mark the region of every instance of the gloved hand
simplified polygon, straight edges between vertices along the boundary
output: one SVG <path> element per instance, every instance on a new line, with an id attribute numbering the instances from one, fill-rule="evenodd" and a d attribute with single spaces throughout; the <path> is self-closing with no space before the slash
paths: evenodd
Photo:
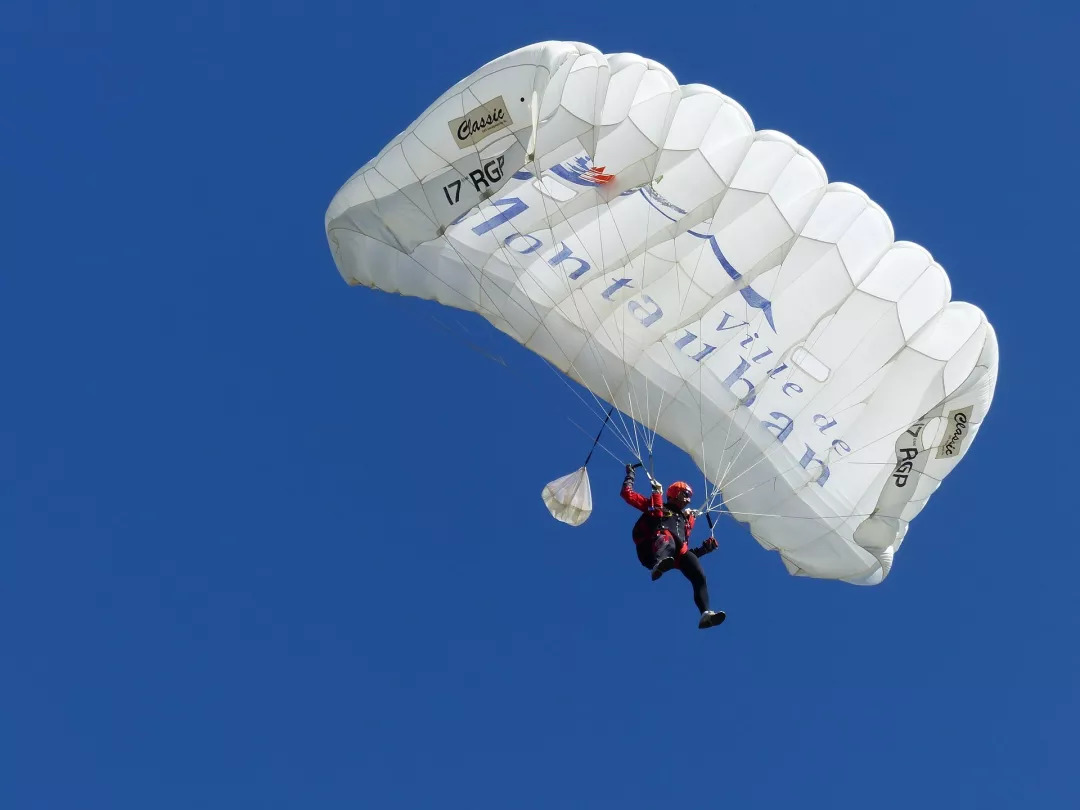
<path id="1" fill-rule="evenodd" d="M 661 483 L 655 479 L 651 479 L 652 492 L 660 492 L 663 488 Z"/>
<path id="2" fill-rule="evenodd" d="M 715 537 L 710 536 L 703 542 L 701 546 L 691 549 L 692 552 L 695 556 L 700 557 L 717 549 L 718 545 Z"/>
<path id="3" fill-rule="evenodd" d="M 631 488 L 635 480 L 635 472 L 633 464 L 625 464 L 626 472 L 623 484 L 624 487 L 630 486 Z"/>

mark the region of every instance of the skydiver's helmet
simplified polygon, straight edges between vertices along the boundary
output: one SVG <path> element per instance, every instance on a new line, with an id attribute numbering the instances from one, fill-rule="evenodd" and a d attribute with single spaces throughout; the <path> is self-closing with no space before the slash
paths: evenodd
<path id="1" fill-rule="evenodd" d="M 686 482 L 678 481 L 671 484 L 668 488 L 666 494 L 668 502 L 676 509 L 682 510 L 688 507 L 691 501 L 693 495 L 692 488 Z"/>

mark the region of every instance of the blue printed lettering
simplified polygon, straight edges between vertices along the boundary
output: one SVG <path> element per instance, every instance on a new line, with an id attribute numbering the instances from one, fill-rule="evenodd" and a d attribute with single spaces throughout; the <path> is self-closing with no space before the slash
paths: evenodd
<path id="1" fill-rule="evenodd" d="M 748 306 L 761 310 L 775 334 L 776 328 L 773 320 L 772 309 L 772 302 L 760 295 L 750 285 L 738 290 Z M 713 253 L 729 277 L 737 282 L 742 280 L 742 276 L 731 264 L 721 250 L 715 236 L 704 236 L 690 231 L 691 234 L 703 238 L 707 238 Z"/>
<path id="2" fill-rule="evenodd" d="M 727 326 L 728 321 L 734 317 L 725 310 L 724 316 L 720 324 L 716 327 L 716 331 L 724 331 L 749 325 L 749 322 L 745 321 Z"/>
<path id="3" fill-rule="evenodd" d="M 804 445 L 806 451 L 800 461 L 800 466 L 807 470 L 811 462 L 818 464 L 823 469 L 815 481 L 820 486 L 824 486 L 830 475 L 829 467 L 823 462 L 815 457 L 813 449 L 808 445 Z"/>
<path id="4" fill-rule="evenodd" d="M 824 432 L 837 425 L 837 421 L 823 414 L 816 414 L 813 418 L 813 422 L 819 428 L 819 432 L 825 433 Z"/>
<path id="5" fill-rule="evenodd" d="M 744 358 L 740 357 L 740 361 L 739 366 L 721 382 L 728 390 L 732 390 L 735 383 L 742 381 L 747 387 L 747 392 L 745 396 L 741 398 L 741 404 L 748 407 L 755 401 L 756 397 L 754 385 L 742 375 L 752 367 Z"/>
<path id="6" fill-rule="evenodd" d="M 773 429 L 778 431 L 777 436 L 779 442 L 783 443 L 793 430 L 794 424 L 794 420 L 790 417 L 780 412 L 773 412 L 769 415 L 775 419 L 781 419 L 787 422 L 782 426 L 772 422 L 762 421 L 762 425 L 768 429 Z"/>
<path id="7" fill-rule="evenodd" d="M 583 259 L 573 255 L 571 248 L 564 243 L 560 243 L 561 247 L 560 251 L 552 258 L 548 260 L 549 264 L 554 267 L 564 262 L 569 260 L 577 263 L 577 268 L 569 273 L 569 278 L 575 280 L 579 278 L 591 269 L 591 265 Z"/>
<path id="8" fill-rule="evenodd" d="M 675 345 L 680 351 L 693 342 L 698 339 L 698 336 L 686 329 L 686 335 L 675 342 Z M 705 343 L 704 348 L 696 354 L 692 356 L 692 359 L 698 362 L 702 362 L 706 357 L 714 351 L 718 347 Z"/>
<path id="9" fill-rule="evenodd" d="M 706 347 L 690 358 L 700 363 L 717 348 L 709 344 L 703 344 Z"/>
<path id="10" fill-rule="evenodd" d="M 645 306 L 635 301 L 630 301 L 627 306 L 629 312 L 640 321 L 643 326 L 649 327 L 663 316 L 663 310 L 649 295 L 642 295 L 642 300 L 645 302 Z M 653 311 L 649 312 L 646 308 L 646 305 L 653 307 Z"/>
<path id="11" fill-rule="evenodd" d="M 699 337 L 697 335 L 687 330 L 686 335 L 675 342 L 675 347 L 680 350 L 691 343 Z"/>
<path id="12" fill-rule="evenodd" d="M 534 235 L 515 233 L 504 240 L 503 244 L 508 248 L 523 255 L 535 252 L 540 249 L 543 245 L 542 241 Z M 524 249 L 519 249 L 510 243 L 518 239 L 531 240 L 528 246 Z"/>
<path id="13" fill-rule="evenodd" d="M 601 297 L 607 300 L 612 300 L 612 297 L 618 290 L 631 285 L 631 279 L 627 278 L 623 278 L 619 279 L 613 279 L 614 283 L 601 293 Z"/>
<path id="14" fill-rule="evenodd" d="M 473 227 L 472 231 L 479 236 L 489 232 L 500 225 L 528 210 L 528 206 L 519 198 L 509 197 L 492 202 L 494 207 L 501 208 L 505 206 L 507 210 L 501 210 L 496 215 L 477 226 Z"/>

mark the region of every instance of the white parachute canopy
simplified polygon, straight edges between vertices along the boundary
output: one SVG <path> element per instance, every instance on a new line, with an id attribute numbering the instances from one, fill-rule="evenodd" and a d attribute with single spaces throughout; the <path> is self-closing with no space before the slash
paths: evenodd
<path id="1" fill-rule="evenodd" d="M 570 474 L 559 478 L 547 484 L 542 491 L 542 498 L 553 517 L 572 526 L 578 526 L 585 522 L 591 514 L 593 508 L 590 481 L 587 468 L 583 466 Z"/>
<path id="2" fill-rule="evenodd" d="M 758 131 L 741 105 L 708 85 L 679 83 L 664 66 L 635 54 L 604 54 L 580 42 L 544 42 L 503 55 L 453 86 L 337 191 L 324 222 L 336 265 L 347 283 L 436 301 L 476 313 L 592 393 L 599 411 L 616 406 L 612 427 L 638 459 L 658 434 L 689 454 L 705 476 L 710 502 L 720 499 L 765 549 L 777 551 L 790 573 L 874 585 L 886 576 L 913 519 L 971 447 L 993 397 L 999 361 L 994 330 L 976 306 L 951 300 L 951 284 L 943 268 L 920 245 L 896 240 L 887 214 L 858 188 L 829 179 L 812 153 L 779 131 Z M 552 482 L 552 501 L 560 510 L 576 508 L 571 483 Z"/>

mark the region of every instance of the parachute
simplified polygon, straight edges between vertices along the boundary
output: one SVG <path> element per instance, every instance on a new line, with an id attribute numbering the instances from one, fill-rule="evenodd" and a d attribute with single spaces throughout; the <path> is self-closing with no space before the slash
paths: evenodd
<path id="1" fill-rule="evenodd" d="M 326 212 L 325 229 L 336 265 L 345 281 L 475 312 L 592 394 L 599 408 L 615 406 L 612 427 L 638 458 L 659 435 L 691 456 L 709 486 L 708 510 L 719 503 L 794 574 L 871 585 L 885 579 L 912 520 L 971 447 L 993 397 L 998 367 L 996 334 L 979 308 L 951 300 L 950 279 L 926 249 L 895 238 L 887 214 L 857 187 L 829 180 L 821 163 L 788 135 L 756 130 L 745 109 L 705 84 L 680 85 L 665 66 L 635 54 L 607 54 L 577 42 L 544 42 L 507 53 L 454 85 L 340 188 Z M 544 487 L 544 499 L 555 517 L 577 526 L 592 508 L 585 467 Z"/>
<path id="2" fill-rule="evenodd" d="M 584 465 L 574 472 L 548 483 L 542 491 L 542 497 L 552 516 L 570 525 L 577 526 L 585 522 L 592 512 L 592 498 L 587 466 Z"/>

